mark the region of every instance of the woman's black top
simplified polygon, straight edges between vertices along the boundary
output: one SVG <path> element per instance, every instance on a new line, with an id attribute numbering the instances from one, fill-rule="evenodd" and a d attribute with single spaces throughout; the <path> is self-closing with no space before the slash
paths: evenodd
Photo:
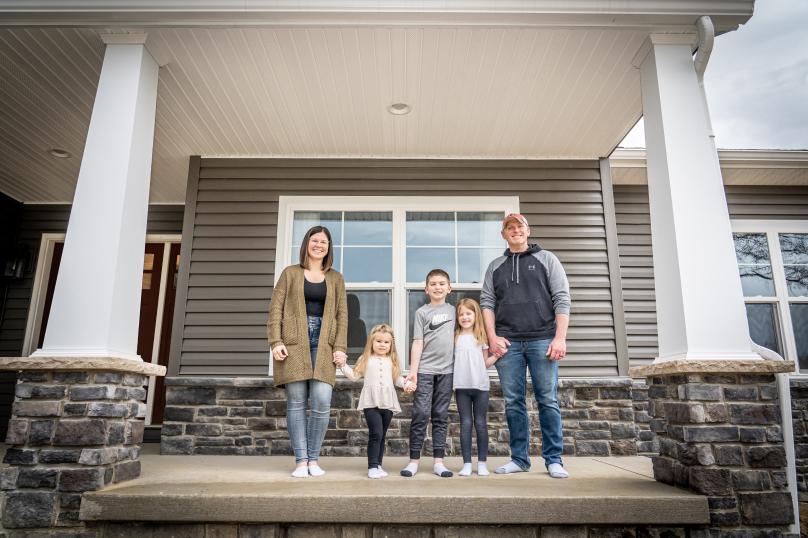
<path id="1" fill-rule="evenodd" d="M 306 304 L 306 316 L 321 317 L 323 316 L 327 290 L 327 285 L 324 279 L 322 283 L 312 283 L 304 278 L 304 296 Z"/>

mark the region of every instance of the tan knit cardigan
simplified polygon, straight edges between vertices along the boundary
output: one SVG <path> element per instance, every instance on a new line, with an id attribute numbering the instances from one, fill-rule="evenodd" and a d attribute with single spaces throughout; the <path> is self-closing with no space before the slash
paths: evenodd
<path id="1" fill-rule="evenodd" d="M 273 360 L 273 374 L 275 387 L 296 381 L 314 379 L 334 385 L 336 366 L 333 361 L 333 351 L 347 351 L 347 326 L 348 318 L 345 285 L 342 275 L 331 268 L 325 274 L 327 291 L 314 372 L 312 368 L 308 332 L 308 325 L 304 294 L 304 269 L 297 264 L 284 269 L 273 291 L 270 306 L 268 328 L 268 341 L 271 348 L 284 344 L 289 354 L 283 361 Z"/>

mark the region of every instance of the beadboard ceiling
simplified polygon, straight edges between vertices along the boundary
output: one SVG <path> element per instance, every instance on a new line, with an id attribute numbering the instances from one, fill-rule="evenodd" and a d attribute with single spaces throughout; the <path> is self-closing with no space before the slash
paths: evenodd
<path id="1" fill-rule="evenodd" d="M 148 28 L 147 47 L 162 65 L 159 80 L 151 193 L 151 203 L 183 202 L 189 156 L 488 158 L 595 158 L 609 155 L 642 114 L 639 74 L 630 62 L 649 32 L 636 29 L 559 29 L 400 27 L 288 27 L 280 28 Z M 97 33 L 141 32 L 137 29 L 0 28 L 0 191 L 25 202 L 68 202 L 72 200 L 105 48 Z M 410 114 L 395 116 L 386 111 L 388 104 L 404 101 L 412 106 Z M 46 152 L 51 147 L 62 147 L 74 155 L 68 159 L 56 159 Z"/>

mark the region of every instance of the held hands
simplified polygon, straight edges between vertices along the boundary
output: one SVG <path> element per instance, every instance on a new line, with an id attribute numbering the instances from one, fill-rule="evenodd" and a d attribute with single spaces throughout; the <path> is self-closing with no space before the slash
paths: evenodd
<path id="1" fill-rule="evenodd" d="M 286 348 L 282 343 L 272 349 L 272 354 L 275 360 L 282 361 L 286 358 L 289 354 Z"/>
<path id="2" fill-rule="evenodd" d="M 335 351 L 333 355 L 334 357 L 333 361 L 338 367 L 342 367 L 346 365 L 347 361 L 347 354 L 341 351 Z"/>
<path id="3" fill-rule="evenodd" d="M 413 372 L 411 371 L 405 380 L 405 392 L 411 393 L 415 391 L 417 387 L 417 372 Z"/>
<path id="4" fill-rule="evenodd" d="M 550 345 L 546 354 L 551 361 L 557 361 L 565 357 L 566 351 L 566 344 L 565 339 L 560 338 L 556 337 L 552 341 Z"/>
<path id="5" fill-rule="evenodd" d="M 507 346 L 510 346 L 512 344 L 505 338 L 494 335 L 489 337 L 489 352 L 493 354 L 497 359 L 499 358 L 507 352 Z"/>

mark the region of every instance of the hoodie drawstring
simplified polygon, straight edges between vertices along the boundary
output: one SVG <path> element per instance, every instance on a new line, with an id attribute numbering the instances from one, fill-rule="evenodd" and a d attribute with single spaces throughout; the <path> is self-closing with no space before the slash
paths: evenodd
<path id="1" fill-rule="evenodd" d="M 514 270 L 516 274 L 516 283 L 519 284 L 519 265 L 518 267 L 519 258 L 521 254 L 516 254 L 515 256 L 511 256 L 512 260 L 512 283 L 514 280 Z"/>

